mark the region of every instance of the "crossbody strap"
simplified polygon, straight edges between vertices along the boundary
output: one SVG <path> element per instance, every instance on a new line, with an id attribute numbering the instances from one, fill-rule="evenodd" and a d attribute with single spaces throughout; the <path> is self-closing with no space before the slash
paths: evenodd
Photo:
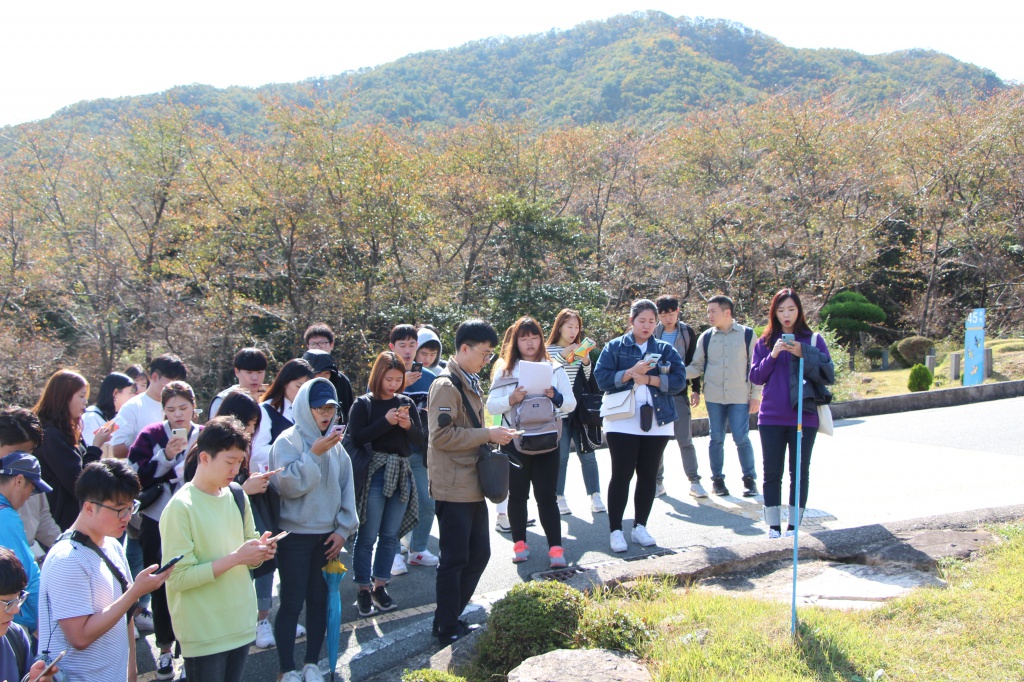
<path id="1" fill-rule="evenodd" d="M 129 587 L 128 582 L 121 571 L 101 548 L 97 546 L 89 536 L 77 530 L 68 531 L 57 540 L 68 538 L 93 551 L 100 557 L 118 582 L 122 590 L 122 594 L 127 594 Z M 126 619 L 130 620 L 137 608 L 137 603 L 133 603 L 126 613 Z"/>
<path id="2" fill-rule="evenodd" d="M 463 403 L 473 424 L 474 428 L 481 428 L 482 426 L 475 411 L 471 405 L 463 389 L 461 380 L 455 376 L 451 375 L 452 382 L 456 387 L 460 394 Z"/>

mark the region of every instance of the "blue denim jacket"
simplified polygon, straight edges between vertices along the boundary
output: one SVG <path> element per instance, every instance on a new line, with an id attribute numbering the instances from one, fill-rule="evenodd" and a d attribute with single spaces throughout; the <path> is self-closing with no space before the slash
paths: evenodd
<path id="1" fill-rule="evenodd" d="M 686 383 L 685 368 L 679 354 L 671 344 L 651 336 L 647 343 L 648 352 L 661 353 L 658 366 L 649 370 L 648 375 L 659 375 L 668 379 L 668 391 L 663 391 L 652 385 L 648 387 L 650 391 L 658 425 L 662 425 L 675 421 L 677 417 L 673 396 L 683 392 Z M 599 388 L 606 393 L 620 391 L 634 386 L 633 380 L 623 383 L 623 374 L 641 360 L 644 356 L 635 341 L 631 331 L 624 335 L 608 342 L 603 349 L 595 367 L 594 374 Z"/>

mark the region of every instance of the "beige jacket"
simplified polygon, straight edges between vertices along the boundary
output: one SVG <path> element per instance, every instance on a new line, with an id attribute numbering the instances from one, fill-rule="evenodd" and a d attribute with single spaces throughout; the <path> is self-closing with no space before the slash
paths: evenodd
<path id="1" fill-rule="evenodd" d="M 731 328 L 723 332 L 714 327 L 704 331 L 697 340 L 692 362 L 686 367 L 686 375 L 689 380 L 702 375 L 705 402 L 721 404 L 747 404 L 750 399 L 760 400 L 762 387 L 749 381 L 749 370 L 754 347 L 757 341 L 757 335 L 752 333 L 750 346 L 744 347 L 746 327 L 734 321 Z M 705 338 L 709 334 L 707 358 L 704 351 Z"/>
<path id="2" fill-rule="evenodd" d="M 46 494 L 37 494 L 32 496 L 17 510 L 24 527 L 26 537 L 33 550 L 34 555 L 39 558 L 45 554 L 41 546 L 50 547 L 54 544 L 61 533 L 60 529 L 51 515 Z"/>
<path id="3" fill-rule="evenodd" d="M 427 460 L 430 496 L 437 501 L 462 502 L 479 502 L 485 498 L 479 483 L 476 464 L 478 448 L 489 441 L 490 433 L 484 425 L 483 399 L 473 391 L 469 379 L 454 360 L 449 360 L 447 366 L 430 386 L 428 402 L 428 422 L 429 438 Z M 470 416 L 466 411 L 459 389 L 452 382 L 453 375 L 458 379 L 476 415 L 480 428 L 475 427 Z"/>

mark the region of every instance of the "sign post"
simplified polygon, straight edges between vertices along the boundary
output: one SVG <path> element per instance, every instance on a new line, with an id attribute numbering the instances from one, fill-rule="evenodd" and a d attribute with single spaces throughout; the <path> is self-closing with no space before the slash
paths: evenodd
<path id="1" fill-rule="evenodd" d="M 965 346 L 963 380 L 963 386 L 979 385 L 983 383 L 985 374 L 984 370 L 985 354 L 984 342 L 985 332 L 984 334 L 986 309 L 980 308 L 971 311 L 967 317 L 965 327 Z"/>

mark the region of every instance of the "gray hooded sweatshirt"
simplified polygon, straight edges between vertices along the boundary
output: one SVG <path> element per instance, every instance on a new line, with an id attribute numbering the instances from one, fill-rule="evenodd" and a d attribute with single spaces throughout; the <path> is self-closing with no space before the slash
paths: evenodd
<path id="1" fill-rule="evenodd" d="M 327 379 L 315 378 L 302 386 L 296 396 L 293 406 L 294 426 L 284 431 L 273 444 L 270 454 L 270 469 L 285 468 L 272 478 L 281 498 L 280 526 L 282 530 L 302 534 L 337 533 L 347 541 L 358 528 L 351 459 L 340 443 L 318 457 L 311 450 L 314 441 L 322 436 L 309 406 L 310 389 L 316 381 L 332 386 Z"/>

